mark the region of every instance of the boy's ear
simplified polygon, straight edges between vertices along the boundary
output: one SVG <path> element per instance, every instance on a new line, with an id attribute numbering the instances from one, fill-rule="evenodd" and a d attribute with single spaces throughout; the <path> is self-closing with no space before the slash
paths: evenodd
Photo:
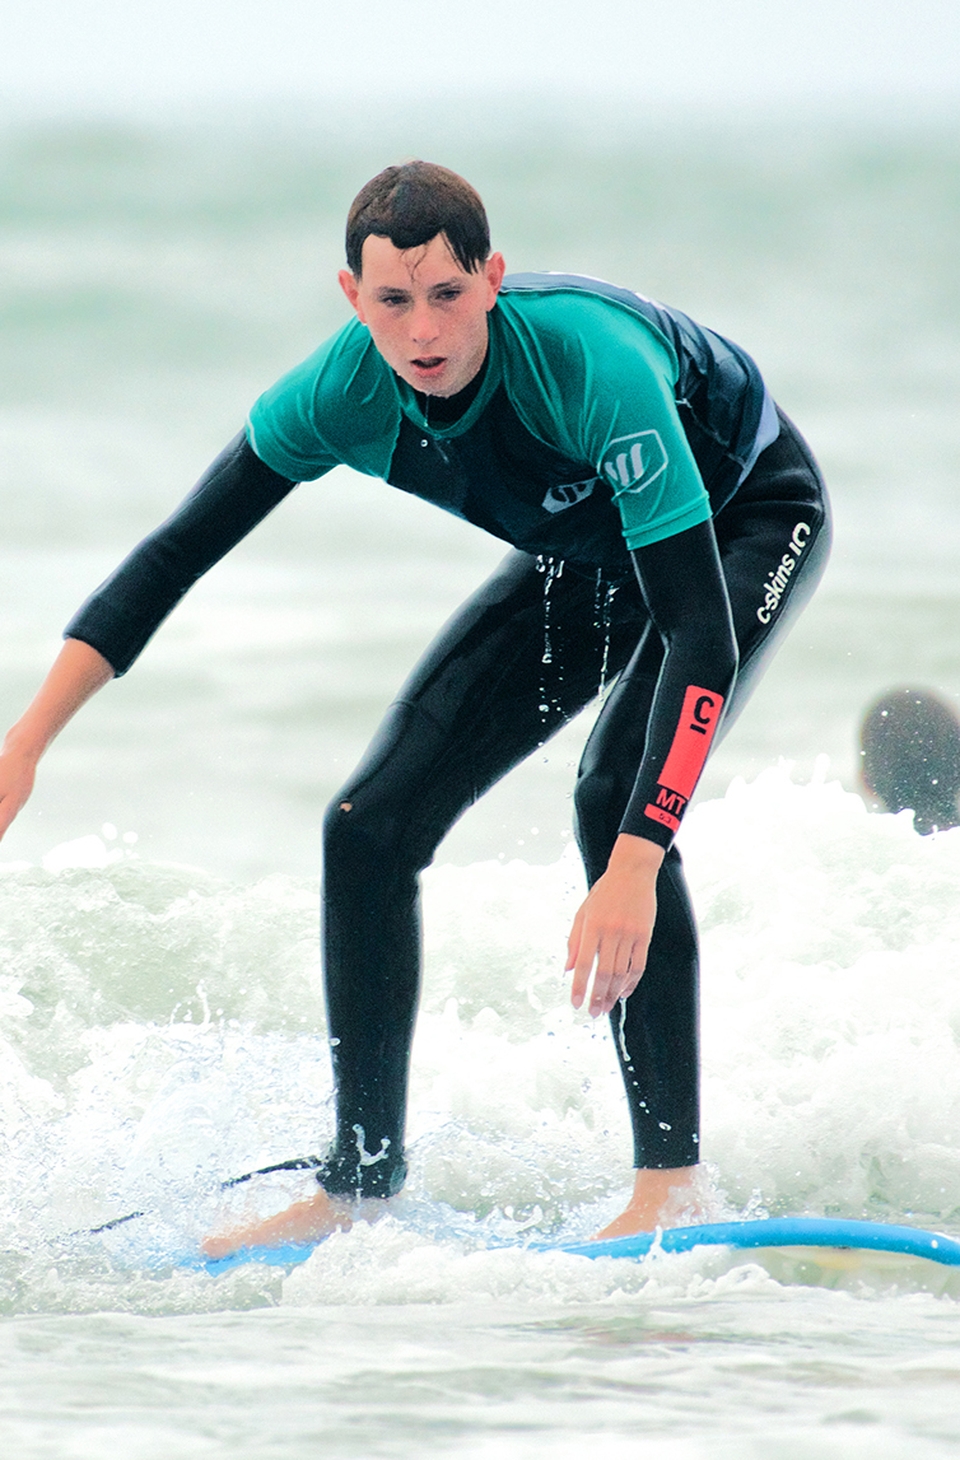
<path id="1" fill-rule="evenodd" d="M 350 270 L 344 269 L 338 273 L 338 281 L 352 308 L 356 311 L 362 322 L 364 322 L 359 300 L 359 282 Z"/>

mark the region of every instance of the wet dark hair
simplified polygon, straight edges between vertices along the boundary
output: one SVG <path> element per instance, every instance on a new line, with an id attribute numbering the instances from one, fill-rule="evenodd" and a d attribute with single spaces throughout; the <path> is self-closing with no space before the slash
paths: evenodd
<path id="1" fill-rule="evenodd" d="M 440 233 L 444 236 L 455 259 L 466 272 L 478 272 L 490 254 L 489 226 L 483 203 L 474 189 L 460 175 L 439 165 L 418 160 L 386 168 L 361 189 L 350 208 L 346 228 L 346 255 L 348 267 L 357 279 L 361 276 L 363 242 L 371 235 L 389 238 L 395 247 L 402 250 L 423 246 Z"/>
<path id="2" fill-rule="evenodd" d="M 862 776 L 866 789 L 889 811 L 914 810 L 914 828 L 923 835 L 960 824 L 957 801 L 960 790 L 960 721 L 952 708 L 930 691 L 906 688 L 887 692 L 866 710 L 861 729 L 860 748 Z"/>

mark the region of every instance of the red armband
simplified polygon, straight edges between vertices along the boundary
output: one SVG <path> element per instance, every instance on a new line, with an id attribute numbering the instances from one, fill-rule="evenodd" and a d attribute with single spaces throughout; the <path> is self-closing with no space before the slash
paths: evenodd
<path id="1" fill-rule="evenodd" d="M 656 803 L 645 806 L 645 815 L 675 832 L 679 829 L 680 820 L 703 768 L 724 703 L 724 698 L 720 694 L 692 685 L 687 687 L 681 713 L 671 746 L 658 780 Z"/>

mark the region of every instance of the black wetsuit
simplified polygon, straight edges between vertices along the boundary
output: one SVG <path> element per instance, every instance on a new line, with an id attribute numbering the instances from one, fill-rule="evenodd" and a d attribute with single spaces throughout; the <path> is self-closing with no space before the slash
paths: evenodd
<path id="1" fill-rule="evenodd" d="M 672 840 L 698 771 L 722 706 L 729 729 L 781 636 L 816 587 L 829 548 L 829 516 L 819 470 L 796 428 L 780 413 L 778 434 L 746 471 L 732 435 L 744 425 L 719 390 L 678 398 L 693 369 L 680 339 L 677 416 L 712 497 L 712 518 L 628 550 L 601 475 L 571 482 L 575 459 L 565 459 L 511 418 L 510 394 L 498 390 L 465 436 L 444 436 L 447 425 L 467 418 L 483 380 L 450 401 L 418 402 L 434 428 L 404 413 L 389 462 L 388 481 L 474 518 L 492 501 L 496 535 L 526 539 L 442 630 L 400 692 L 358 770 L 332 803 L 325 821 L 323 912 L 326 993 L 337 1102 L 337 1138 L 318 1175 L 329 1192 L 384 1196 L 398 1190 L 406 1174 L 403 1140 L 409 1059 L 420 981 L 419 874 L 459 814 L 615 680 L 583 754 L 575 794 L 576 832 L 590 885 L 602 874 L 620 831 L 643 836 L 667 848 L 657 887 L 658 912 L 644 975 L 634 994 L 615 1009 L 611 1022 L 630 1107 L 637 1167 L 673 1168 L 699 1160 L 697 935 L 680 861 Z M 82 608 L 66 632 L 89 643 L 122 673 L 186 589 L 290 492 L 295 482 L 266 464 L 241 435 L 230 445 L 171 519 L 144 541 Z M 548 534 L 567 503 L 548 505 L 558 491 L 593 514 L 586 549 L 561 558 L 539 549 L 537 520 Z M 753 400 L 753 432 L 761 415 L 762 385 L 758 375 L 735 387 Z M 547 446 L 547 463 L 539 486 L 537 453 Z M 525 482 L 532 476 L 536 490 L 524 507 Z"/>

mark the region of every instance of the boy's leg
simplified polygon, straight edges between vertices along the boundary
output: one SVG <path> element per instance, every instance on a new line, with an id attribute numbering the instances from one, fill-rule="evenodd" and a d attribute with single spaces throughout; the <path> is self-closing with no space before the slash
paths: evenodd
<path id="1" fill-rule="evenodd" d="M 608 616 L 592 582 L 567 571 L 548 579 L 531 556 L 515 552 L 445 627 L 402 689 L 358 770 L 331 805 L 326 818 L 323 892 L 325 980 L 337 1109 L 336 1141 L 318 1176 L 325 1190 L 335 1194 L 389 1196 L 404 1180 L 403 1136 L 409 1059 L 420 979 L 419 873 L 459 815 L 513 766 L 532 752 L 596 695 L 604 669 L 612 677 L 628 659 L 638 635 L 639 594 L 627 592 L 623 608 Z M 545 651 L 545 592 L 549 602 L 549 654 Z"/>
<path id="2" fill-rule="evenodd" d="M 698 947 L 695 922 L 679 854 L 675 846 L 668 851 L 657 879 L 657 913 L 644 974 L 632 996 L 617 1005 L 609 1017 L 625 1086 L 634 1136 L 634 1165 L 640 1168 L 672 1169 L 695 1164 L 699 1160 Z M 590 887 L 606 869 L 643 753 L 647 723 L 664 650 L 653 632 L 644 639 L 610 695 L 587 742 L 581 762 L 575 795 L 575 828 Z"/>
<path id="3" fill-rule="evenodd" d="M 822 481 L 810 452 L 792 424 L 781 415 L 781 435 L 765 452 L 731 504 L 718 515 L 715 525 L 740 653 L 740 670 L 721 731 L 733 722 L 769 661 L 779 639 L 808 600 L 824 568 L 831 534 Z M 630 1110 L 634 1139 L 634 1163 L 638 1168 L 666 1170 L 695 1165 L 699 1158 L 698 961 L 695 923 L 678 851 L 670 850 L 658 879 L 658 914 L 643 976 L 634 994 L 611 1013 L 611 1023 Z M 643 640 L 606 703 L 584 751 L 575 798 L 577 833 L 590 885 L 604 872 L 643 752 L 647 724 L 663 651 L 652 633 Z"/>

